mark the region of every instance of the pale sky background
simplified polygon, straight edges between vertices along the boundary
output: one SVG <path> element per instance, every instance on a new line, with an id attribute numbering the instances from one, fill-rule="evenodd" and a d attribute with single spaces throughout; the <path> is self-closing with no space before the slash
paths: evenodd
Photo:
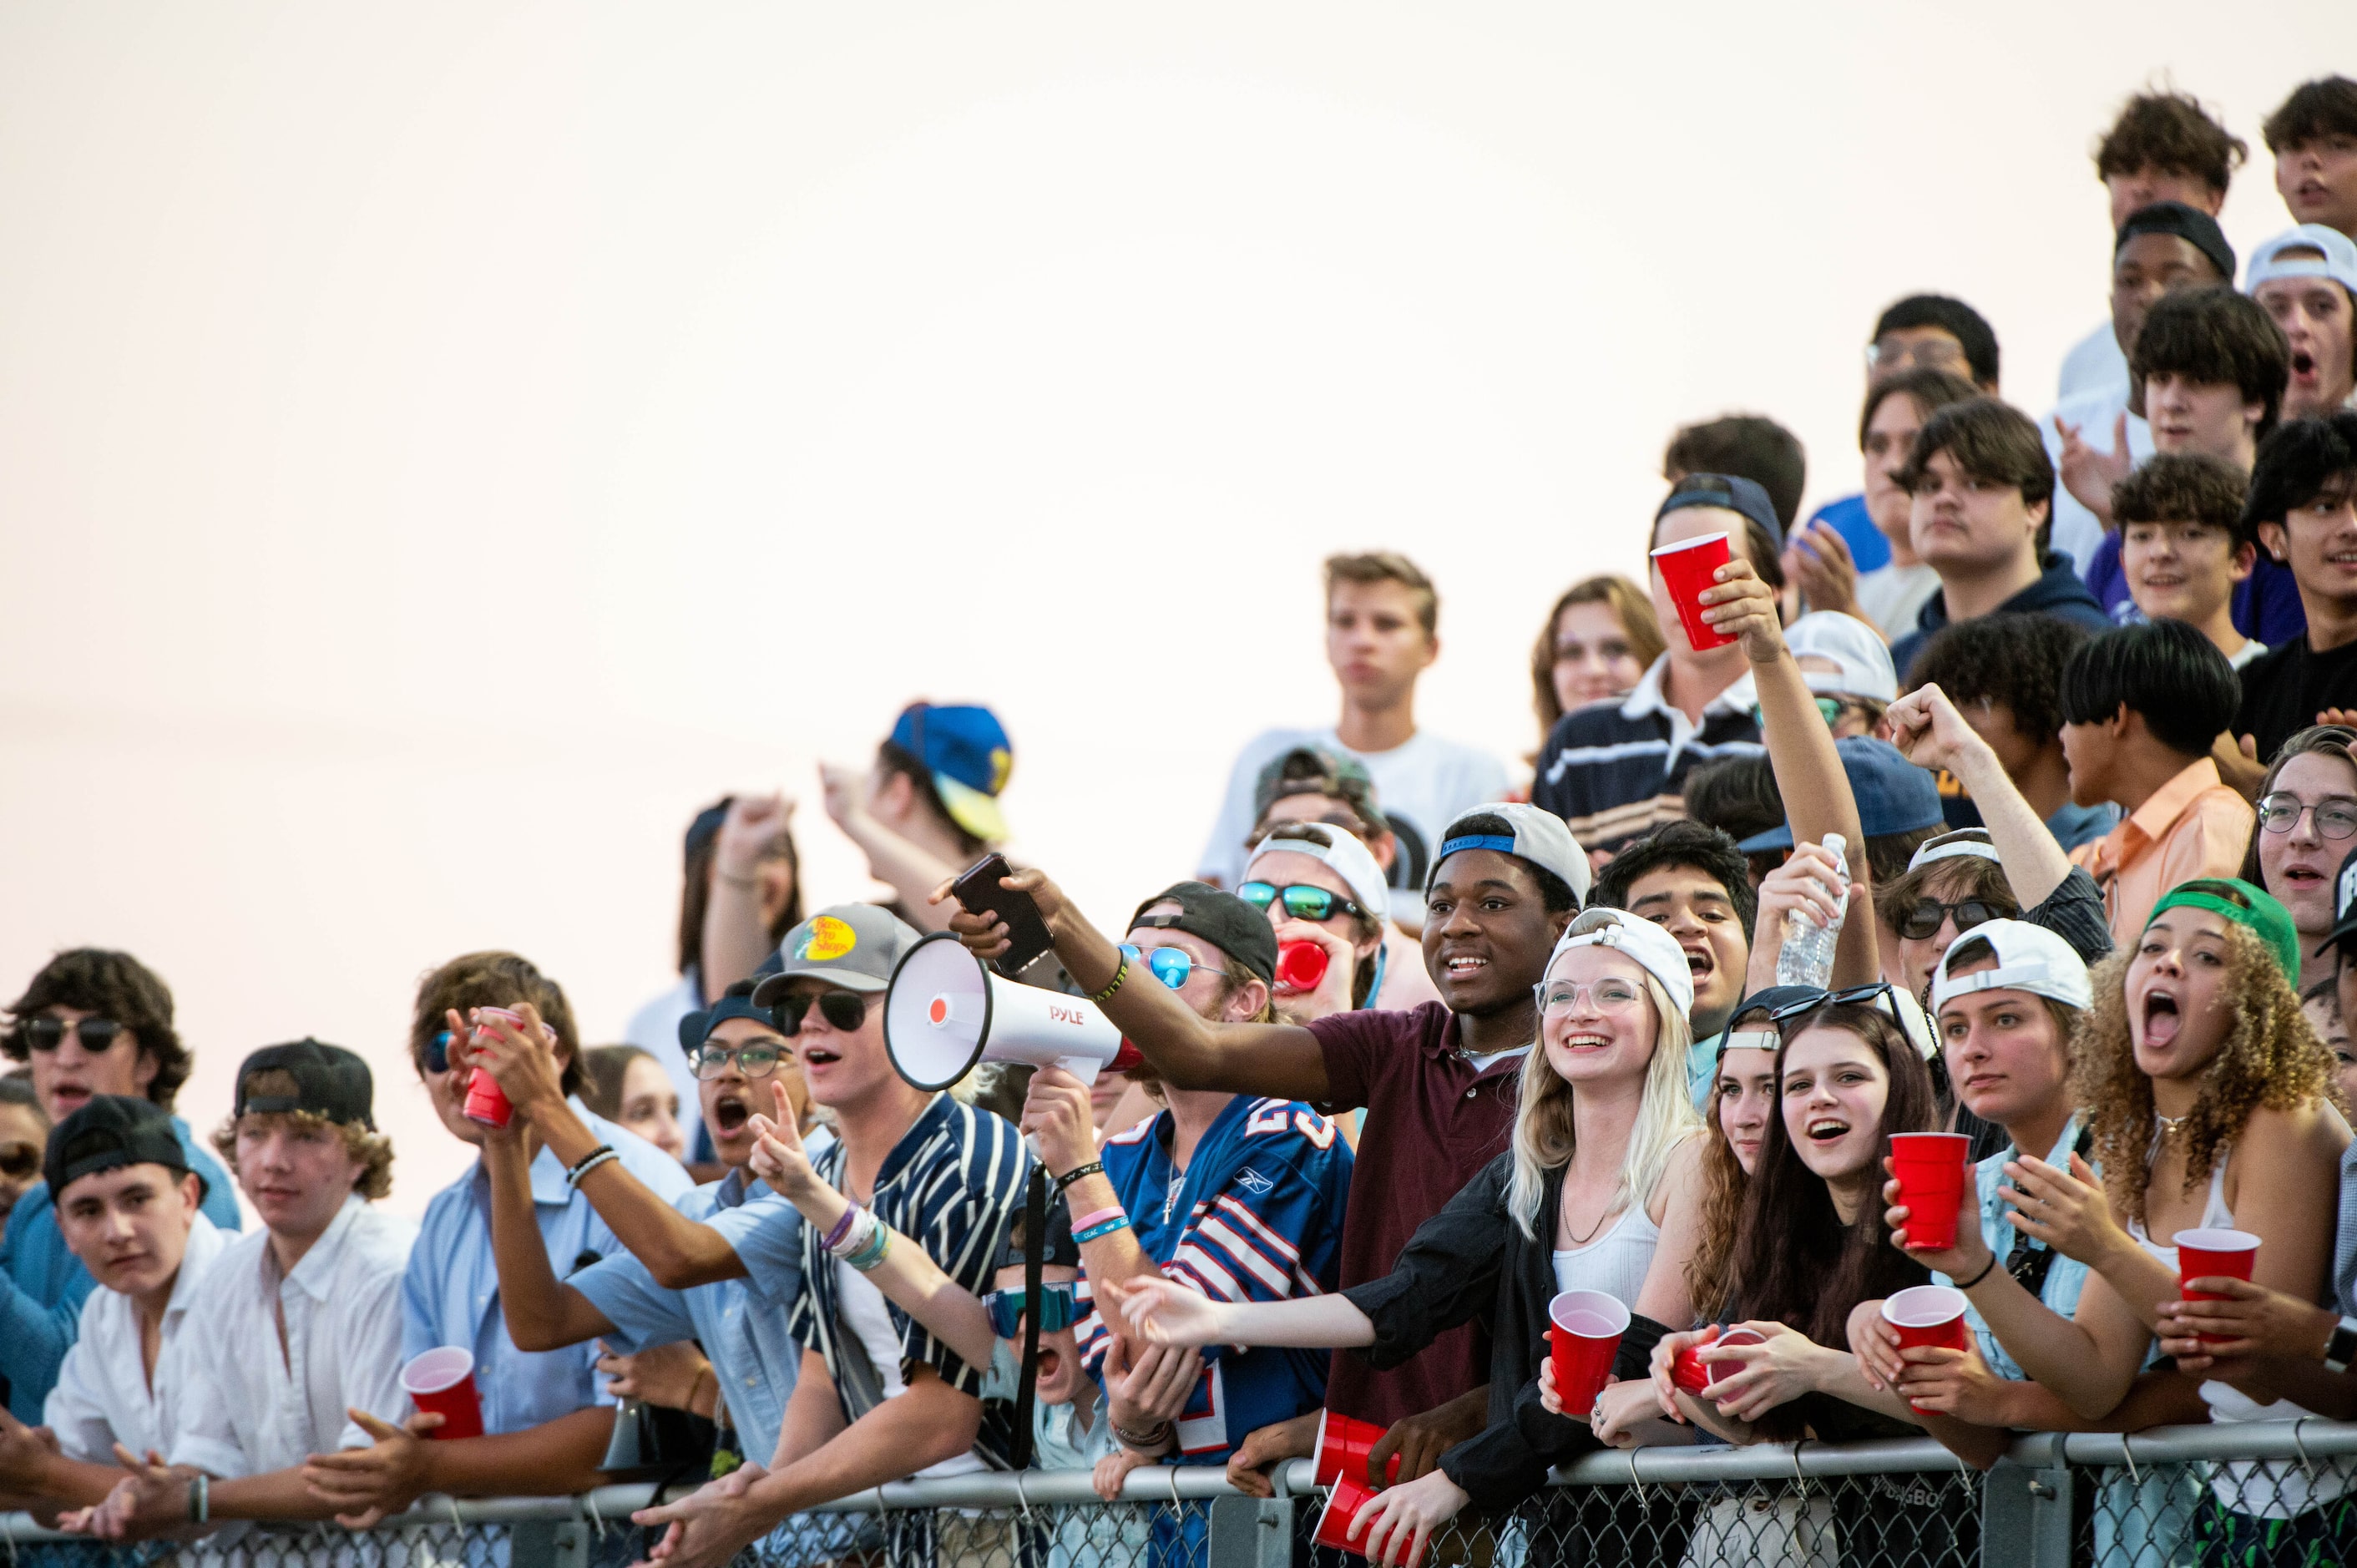
<path id="1" fill-rule="evenodd" d="M 2357 65 L 2347 5 L 1091 5 L 13 4 L 0 23 L 0 1002 L 63 945 L 127 947 L 167 977 L 200 1064 L 180 1110 L 210 1129 L 246 1050 L 307 1032 L 367 1053 L 400 1155 L 393 1207 L 414 1213 L 468 1157 L 433 1122 L 401 1047 L 416 977 L 462 950 L 511 946 L 560 979 L 595 1041 L 669 981 L 682 828 L 727 789 L 793 791 L 813 906 L 868 892 L 859 859 L 819 811 L 813 760 L 864 758 L 909 697 L 991 702 L 1015 737 L 1014 843 L 1107 918 L 1194 864 L 1234 747 L 1266 725 L 1330 719 L 1315 564 L 1337 548 L 1403 548 L 1440 584 L 1444 655 L 1422 690 L 1426 725 L 1514 755 L 1534 745 L 1525 654 L 1551 596 L 1592 570 L 1639 567 L 1663 445 L 1676 424 L 1738 409 L 1773 413 L 1809 446 L 1812 503 L 1855 489 L 1861 344 L 1881 306 L 1910 291 L 1957 293 L 1996 324 L 2008 395 L 2042 413 L 2062 351 L 2104 313 L 2109 224 L 2087 152 L 2124 94 L 2170 72 L 2254 145 L 2223 220 L 2239 250 L 2287 226 L 2257 124 L 2298 81 Z"/>

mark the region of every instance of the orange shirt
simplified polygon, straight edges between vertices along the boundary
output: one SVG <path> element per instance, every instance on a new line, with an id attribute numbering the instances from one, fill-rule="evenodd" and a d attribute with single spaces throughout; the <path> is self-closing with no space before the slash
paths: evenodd
<path id="1" fill-rule="evenodd" d="M 2240 872 L 2255 818 L 2254 807 L 2236 791 L 2223 785 L 2214 761 L 2206 757 L 2184 768 L 2104 837 L 2071 851 L 2070 861 L 2087 869 L 2103 890 L 2113 940 L 2125 950 L 2136 943 L 2161 896 L 2184 881 L 2204 877 L 2233 877 Z"/>

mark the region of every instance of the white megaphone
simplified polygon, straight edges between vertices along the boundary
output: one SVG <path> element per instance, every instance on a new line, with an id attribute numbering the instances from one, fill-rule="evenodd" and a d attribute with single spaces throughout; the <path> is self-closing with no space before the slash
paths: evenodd
<path id="1" fill-rule="evenodd" d="M 990 972 L 948 931 L 924 937 L 903 956 L 892 974 L 884 1009 L 884 1040 L 896 1072 L 913 1086 L 929 1090 L 946 1090 L 985 1060 L 1060 1066 L 1090 1084 L 1102 1070 L 1126 1070 L 1143 1059 L 1098 1006 L 1084 999 L 1013 982 Z"/>

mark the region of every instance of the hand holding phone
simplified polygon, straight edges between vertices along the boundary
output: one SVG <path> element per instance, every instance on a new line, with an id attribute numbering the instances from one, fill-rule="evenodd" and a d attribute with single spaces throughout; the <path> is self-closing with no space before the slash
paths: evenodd
<path id="1" fill-rule="evenodd" d="M 993 911 L 1007 929 L 1007 948 L 989 966 L 1010 980 L 1052 949 L 1052 939 L 1036 904 L 1028 893 L 1001 886 L 1001 880 L 1012 875 L 1012 869 L 1003 854 L 993 852 L 960 875 L 950 890 L 962 908 L 975 915 Z"/>

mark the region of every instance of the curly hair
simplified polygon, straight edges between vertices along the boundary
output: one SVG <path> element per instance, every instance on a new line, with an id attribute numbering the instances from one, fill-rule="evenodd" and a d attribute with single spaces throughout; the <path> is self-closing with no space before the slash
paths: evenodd
<path id="1" fill-rule="evenodd" d="M 2223 993 L 2233 1015 L 2225 1040 L 2202 1072 L 2201 1096 L 2182 1124 L 2187 1160 L 2184 1190 L 2190 1191 L 2209 1177 L 2217 1161 L 2259 1107 L 2290 1111 L 2324 1095 L 2330 1062 L 2273 953 L 2250 929 L 2230 921 L 2224 927 L 2227 964 Z M 2133 946 L 2105 958 L 2090 976 L 2094 996 L 2072 1043 L 2071 1090 L 2075 1103 L 2088 1108 L 2094 1148 L 2111 1199 L 2140 1224 L 2146 1217 L 2145 1184 L 2136 1177 L 2153 1158 L 2156 1112 L 2151 1080 L 2136 1063 L 2126 992 L 2126 973 L 2136 955 Z"/>
<path id="2" fill-rule="evenodd" d="M 147 1099 L 168 1112 L 193 1067 L 193 1055 L 174 1029 L 174 997 L 163 980 L 126 952 L 82 947 L 59 952 L 36 974 L 24 994 L 6 1008 L 10 1026 L 0 1039 L 0 1051 L 17 1062 L 29 1059 L 23 1023 L 49 1007 L 62 1006 L 112 1019 L 131 1031 L 140 1053 L 155 1060 L 157 1070 L 145 1091 Z"/>
<path id="3" fill-rule="evenodd" d="M 1992 615 L 1951 624 L 1930 638 L 1907 671 L 1907 690 L 1935 683 L 1958 708 L 1979 703 L 2002 703 L 2011 714 L 2015 728 L 2024 738 L 2041 746 L 2057 743 L 2063 720 L 2061 696 L 2061 674 L 2071 657 L 2090 635 L 2084 628 L 2043 614 L 2016 612 Z"/>
<path id="4" fill-rule="evenodd" d="M 2136 523 L 2191 523 L 2220 529 L 2236 543 L 2246 542 L 2242 517 L 2248 476 L 2231 463 L 2207 453 L 2174 452 L 2157 454 L 2112 489 L 2114 521 L 2122 526 Z"/>
<path id="5" fill-rule="evenodd" d="M 263 1129 L 284 1124 L 299 1132 L 331 1130 L 339 1136 L 346 1152 L 361 1167 L 351 1188 L 359 1196 L 372 1202 L 390 1194 L 394 1151 L 391 1138 L 359 1122 L 338 1122 L 311 1111 L 285 1112 L 249 1112 L 242 1119 L 234 1115 L 223 1121 L 212 1134 L 211 1143 L 226 1166 L 234 1174 L 238 1173 L 237 1146 L 241 1123 Z M 292 1094 L 298 1090 L 293 1075 L 275 1069 L 252 1074 L 245 1086 L 264 1094 Z"/>
<path id="6" fill-rule="evenodd" d="M 1746 858 L 1734 839 L 1718 828 L 1695 821 L 1677 818 L 1627 843 L 1596 876 L 1587 907 L 1627 909 L 1635 881 L 1652 872 L 1666 869 L 1691 869 L 1717 881 L 1725 891 L 1738 920 L 1748 934 L 1757 919 L 1757 894 L 1749 880 Z"/>
<path id="7" fill-rule="evenodd" d="M 2222 198 L 2228 190 L 2233 173 L 2247 157 L 2247 144 L 2231 133 L 2191 95 L 2166 90 L 2136 94 L 2127 100 L 2112 126 L 2099 140 L 2093 153 L 2099 178 L 2136 175 L 2147 168 L 2199 178 Z"/>

